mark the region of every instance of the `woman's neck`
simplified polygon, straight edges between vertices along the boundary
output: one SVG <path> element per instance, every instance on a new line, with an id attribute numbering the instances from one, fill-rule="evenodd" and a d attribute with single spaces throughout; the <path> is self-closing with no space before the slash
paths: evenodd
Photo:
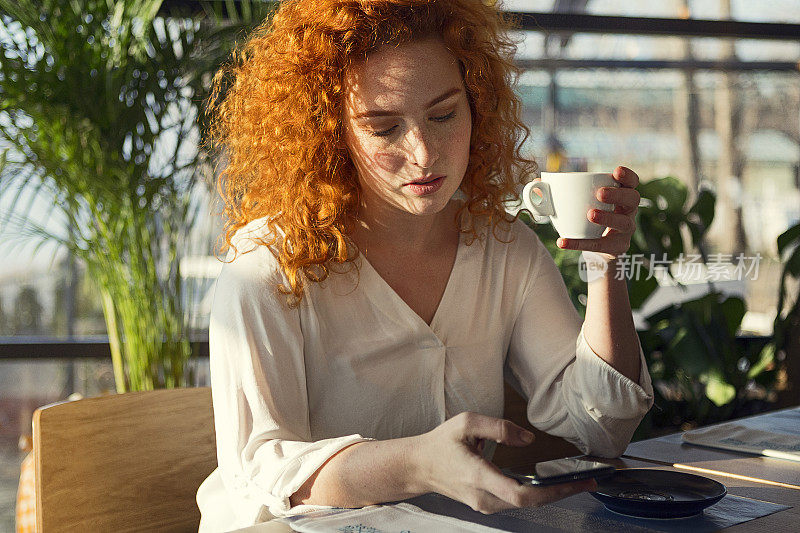
<path id="1" fill-rule="evenodd" d="M 451 200 L 443 210 L 433 215 L 423 216 L 392 209 L 363 209 L 356 221 L 351 237 L 363 252 L 368 252 L 369 248 L 387 250 L 406 251 L 430 249 L 454 238 L 459 229 L 455 222 L 455 216 L 460 206 L 458 200 Z"/>

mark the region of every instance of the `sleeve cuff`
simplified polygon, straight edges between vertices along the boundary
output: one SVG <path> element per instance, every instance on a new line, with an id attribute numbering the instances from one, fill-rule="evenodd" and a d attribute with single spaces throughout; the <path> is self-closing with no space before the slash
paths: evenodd
<path id="1" fill-rule="evenodd" d="M 622 420 L 640 418 L 649 410 L 653 403 L 653 387 L 641 345 L 639 342 L 640 362 L 639 384 L 622 374 L 596 354 L 585 340 L 583 325 L 577 338 L 576 355 L 576 371 L 574 375 L 586 410 L 597 418 L 610 418 Z"/>
<path id="2" fill-rule="evenodd" d="M 330 506 L 312 505 L 299 505 L 291 508 L 290 498 L 327 460 L 346 447 L 359 442 L 374 440 L 354 433 L 354 435 L 323 440 L 311 443 L 312 447 L 307 449 L 288 463 L 277 476 L 270 492 L 272 497 L 268 499 L 267 510 L 272 517 L 278 517 L 330 508 Z"/>

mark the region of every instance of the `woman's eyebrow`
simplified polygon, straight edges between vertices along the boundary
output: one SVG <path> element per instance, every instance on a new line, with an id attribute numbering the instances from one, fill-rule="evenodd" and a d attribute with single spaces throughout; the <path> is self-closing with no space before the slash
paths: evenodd
<path id="1" fill-rule="evenodd" d="M 355 119 L 377 117 L 400 116 L 402 113 L 398 111 L 390 110 L 370 110 L 353 115 Z M 427 109 L 459 93 L 463 90 L 457 87 L 453 87 L 439 96 L 430 101 L 425 107 Z"/>

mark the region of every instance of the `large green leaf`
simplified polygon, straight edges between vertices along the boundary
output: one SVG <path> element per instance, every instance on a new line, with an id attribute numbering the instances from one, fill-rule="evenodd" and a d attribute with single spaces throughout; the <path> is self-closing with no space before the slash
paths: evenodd
<path id="1" fill-rule="evenodd" d="M 647 198 L 660 210 L 675 214 L 682 214 L 686 200 L 688 196 L 688 190 L 684 184 L 674 177 L 666 177 L 652 180 L 639 184 L 638 189 L 642 198 Z"/>
<path id="2" fill-rule="evenodd" d="M 768 343 L 762 350 L 759 355 L 758 360 L 748 369 L 747 376 L 750 379 L 754 379 L 766 370 L 770 366 L 774 364 L 775 360 L 775 347 L 774 343 Z"/>
<path id="3" fill-rule="evenodd" d="M 692 332 L 691 328 L 683 327 L 679 329 L 666 351 L 666 355 L 673 358 L 684 371 L 693 376 L 698 376 L 708 369 L 710 362 L 709 355 L 705 345 L 700 338 Z"/>
<path id="4" fill-rule="evenodd" d="M 800 223 L 798 223 L 788 229 L 777 237 L 777 243 L 778 253 L 782 256 L 787 249 L 792 246 L 796 246 L 800 247 Z"/>
<path id="5" fill-rule="evenodd" d="M 800 247 L 794 249 L 793 253 L 786 259 L 784 265 L 785 273 L 792 276 L 796 278 L 800 277 Z"/>
<path id="6" fill-rule="evenodd" d="M 736 388 L 732 385 L 716 377 L 712 377 L 705 385 L 705 395 L 718 407 L 728 404 L 736 398 Z"/>
<path id="7" fill-rule="evenodd" d="M 796 278 L 800 277 L 800 222 L 788 229 L 777 238 L 777 244 L 779 255 L 784 259 L 784 270 L 782 274 L 781 293 L 779 300 L 782 303 L 786 297 L 783 280 L 788 276 Z"/>
<path id="8" fill-rule="evenodd" d="M 713 222 L 715 211 L 716 198 L 714 194 L 708 190 L 702 189 L 698 194 L 694 204 L 689 210 L 686 217 L 687 223 L 691 233 L 694 246 L 698 246 L 707 232 Z"/>
<path id="9" fill-rule="evenodd" d="M 638 280 L 635 282 L 631 281 L 629 284 L 629 298 L 631 306 L 634 309 L 640 308 L 658 287 L 658 280 L 654 277 Z"/>
<path id="10" fill-rule="evenodd" d="M 717 305 L 718 307 L 724 317 L 728 335 L 732 338 L 734 338 L 746 313 L 746 305 L 743 299 L 736 297 L 729 297 Z"/>

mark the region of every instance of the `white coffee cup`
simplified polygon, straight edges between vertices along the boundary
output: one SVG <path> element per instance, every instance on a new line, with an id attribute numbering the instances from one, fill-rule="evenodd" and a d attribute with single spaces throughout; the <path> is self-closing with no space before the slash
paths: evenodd
<path id="1" fill-rule="evenodd" d="M 596 199 L 596 192 L 602 187 L 618 187 L 619 184 L 610 173 L 576 172 L 565 172 L 555 173 L 541 172 L 541 180 L 528 182 L 523 190 L 522 199 L 524 205 L 539 221 L 546 216 L 562 238 L 589 239 L 601 237 L 606 227 L 588 220 L 587 216 L 590 209 L 599 209 L 613 212 L 613 204 L 604 203 Z M 534 190 L 541 192 L 540 197 Z"/>

